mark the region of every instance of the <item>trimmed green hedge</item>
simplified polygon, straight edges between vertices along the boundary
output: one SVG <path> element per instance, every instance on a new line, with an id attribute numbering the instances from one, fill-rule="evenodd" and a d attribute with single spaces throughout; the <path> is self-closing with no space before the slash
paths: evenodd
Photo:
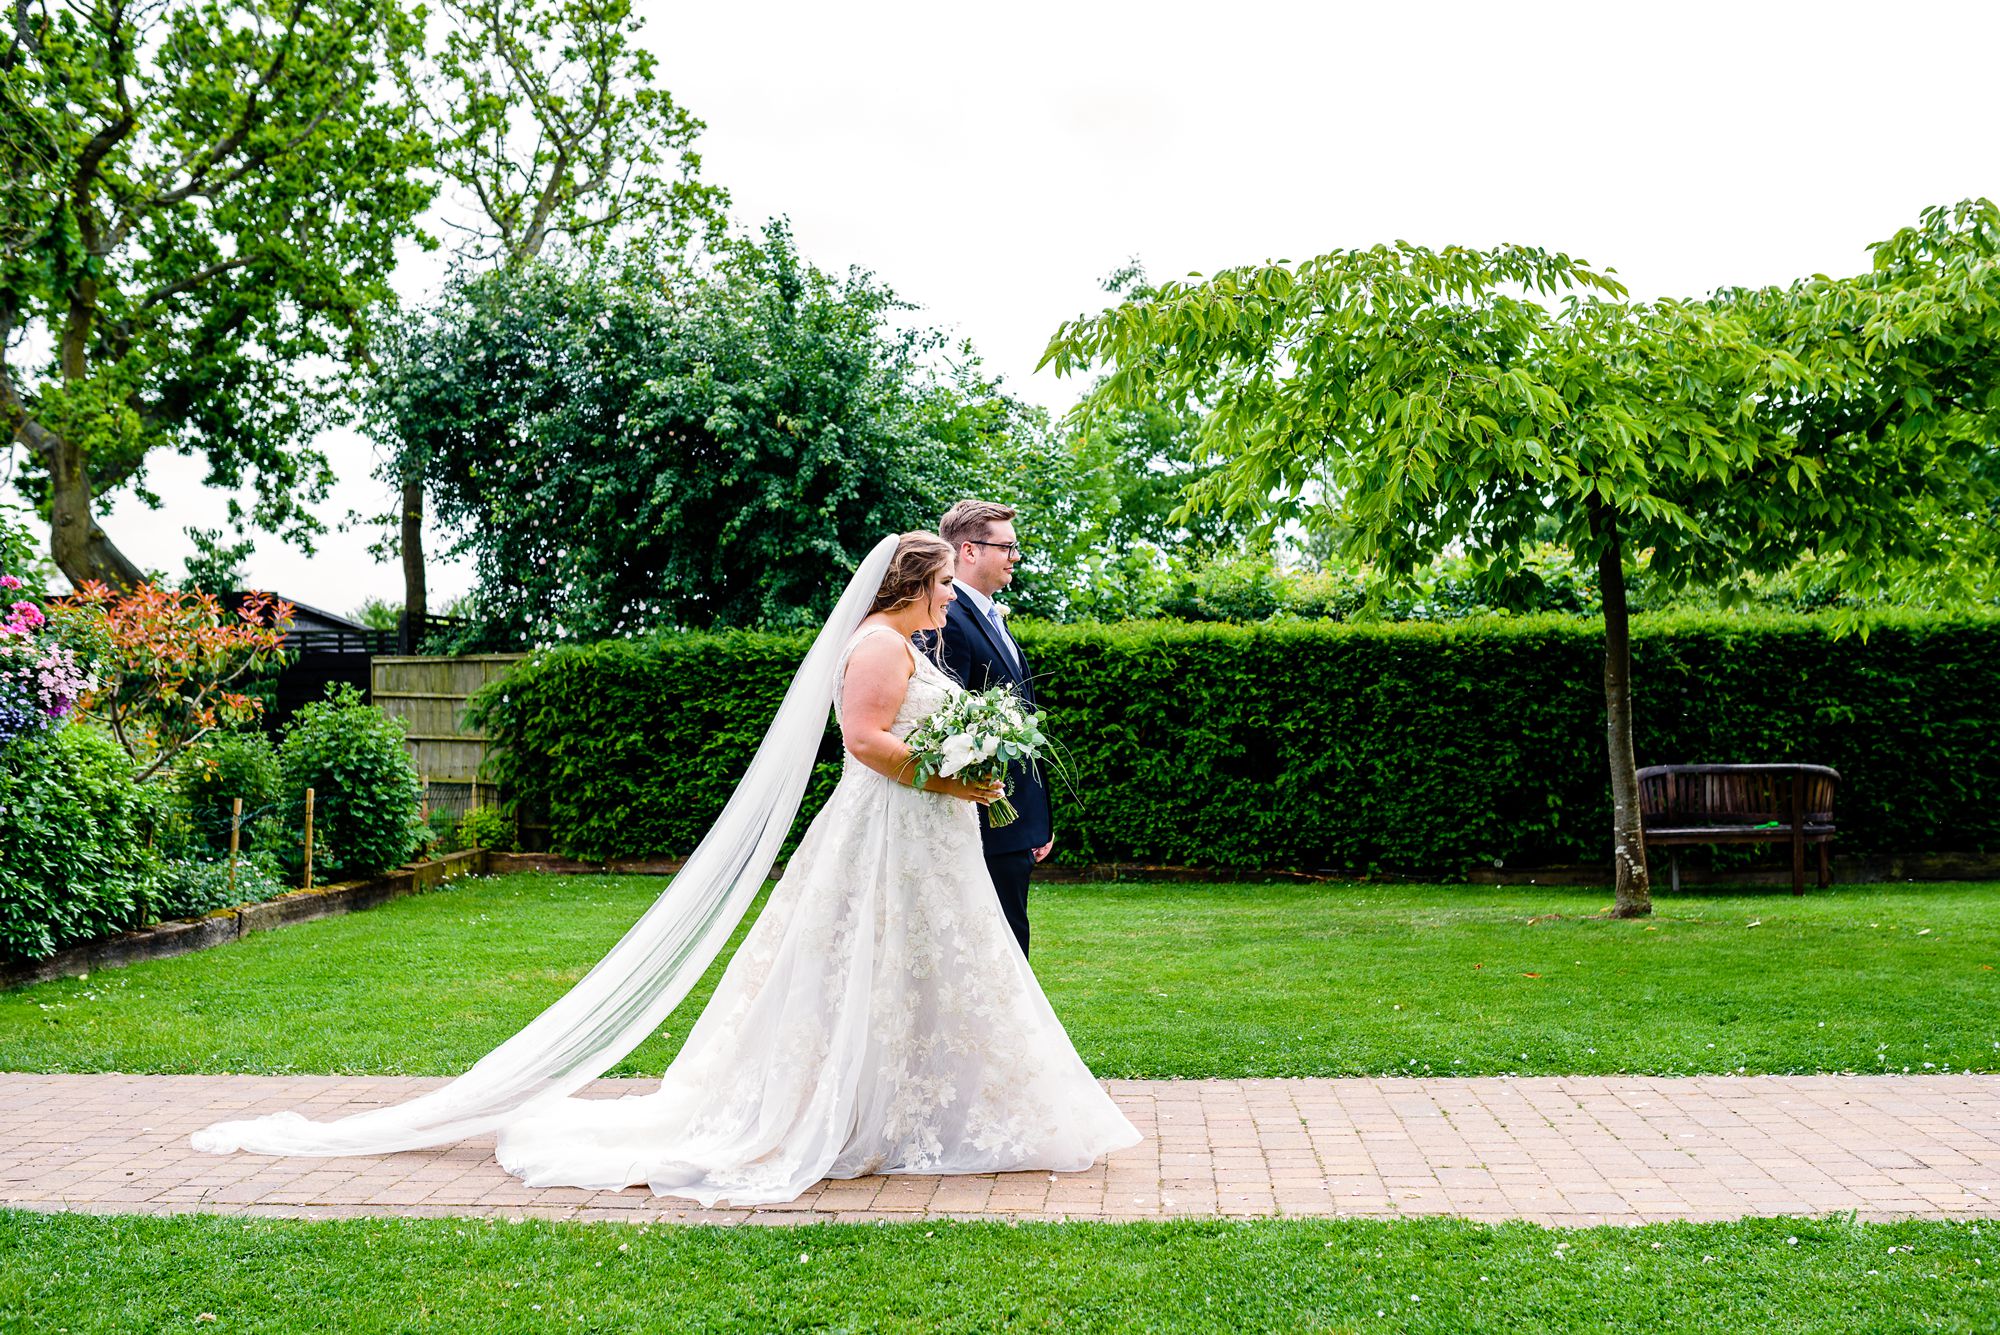
<path id="1" fill-rule="evenodd" d="M 1547 617 L 1426 624 L 1136 624 L 1021 627 L 1057 740 L 1068 750 L 1079 792 L 1057 798 L 1058 857 L 1067 863 L 1121 861 L 1458 875 L 1479 864 L 1545 865 L 1606 860 L 1610 819 L 1603 728 L 1601 627 L 1593 620 Z M 1639 763 L 1800 760 L 1839 768 L 1841 849 L 1855 853 L 1979 850 L 2000 845 L 2000 616 L 1888 614 L 1863 638 L 1838 638 L 1812 617 L 1699 613 L 1636 619 L 1635 669 Z M 804 650 L 804 637 L 730 632 L 559 648 L 535 656 L 480 698 L 484 725 L 503 747 L 494 775 L 532 811 L 546 812 L 557 848 L 589 858 L 686 852 L 722 805 Z M 808 809 L 815 810 L 836 773 L 837 739 L 830 731 Z"/>

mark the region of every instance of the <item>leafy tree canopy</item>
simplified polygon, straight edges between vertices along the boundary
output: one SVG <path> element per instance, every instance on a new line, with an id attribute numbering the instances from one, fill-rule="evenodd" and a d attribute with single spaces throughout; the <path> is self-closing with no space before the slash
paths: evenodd
<path id="1" fill-rule="evenodd" d="M 1552 538 L 1598 570 L 1607 632 L 1606 696 L 1620 913 L 1647 911 L 1632 754 L 1626 558 L 1650 552 L 1650 573 L 1668 587 L 1785 570 L 1811 554 L 1846 588 L 1878 588 L 1945 549 L 1980 550 L 1992 525 L 1993 455 L 2000 430 L 2000 210 L 1983 199 L 1926 211 L 1917 225 L 1876 246 L 1868 273 L 1695 301 L 1628 302 L 1614 278 L 1570 257 L 1526 246 L 1435 250 L 1403 243 L 1228 270 L 1061 326 L 1043 359 L 1060 372 L 1106 368 L 1080 418 L 1151 401 L 1210 403 L 1200 445 L 1218 469 L 1194 487 L 1188 509 L 1247 516 L 1268 529 L 1290 521 L 1330 537 L 1337 551 L 1405 572 L 1459 548 L 1506 573 L 1538 539 Z"/>
<path id="2" fill-rule="evenodd" d="M 429 149 L 405 77 L 421 33 L 415 13 L 395 0 L 229 0 L 225 3 L 11 0 L 0 64 L 0 425 L 28 454 L 26 493 L 51 516 L 53 557 L 76 585 L 94 578 L 133 588 L 143 577 L 97 524 L 97 498 L 124 485 L 144 491 L 144 461 L 158 448 L 205 456 L 212 485 L 253 488 L 249 520 L 307 543 L 320 526 L 310 510 L 332 480 L 311 436 L 336 416 L 363 347 L 366 312 L 388 299 L 395 241 L 407 235 L 434 192 L 417 175 Z"/>
<path id="3" fill-rule="evenodd" d="M 621 234 L 644 233 L 655 250 L 677 251 L 722 228 L 725 192 L 699 180 L 700 160 L 692 145 L 704 125 L 657 83 L 657 58 L 634 39 L 639 28 L 629 0 L 440 0 L 445 23 L 429 77 L 440 172 L 463 200 L 447 221 L 466 238 L 465 257 L 511 263 L 539 256 L 550 239 L 560 238 L 587 249 L 602 249 Z"/>
<path id="4" fill-rule="evenodd" d="M 897 321 L 904 304 L 866 273 L 835 280 L 801 259 L 786 228 L 774 223 L 756 243 L 733 246 L 698 278 L 629 253 L 598 266 L 546 261 L 459 279 L 436 307 L 404 324 L 389 343 L 369 409 L 384 437 L 417 443 L 438 517 L 476 564 L 475 609 L 487 632 L 538 640 L 626 635 L 656 628 L 809 624 L 824 615 L 845 574 L 883 533 L 934 525 L 942 507 L 968 486 L 967 457 L 992 470 L 1033 412 L 999 395 L 980 399 L 976 371 L 939 372 L 939 340 Z"/>
<path id="5" fill-rule="evenodd" d="M 1062 327 L 1044 360 L 1065 372 L 1099 362 L 1111 368 L 1083 412 L 1086 421 L 1131 404 L 1207 396 L 1213 404 L 1200 444 L 1221 467 L 1196 488 L 1189 509 L 1252 515 L 1267 528 L 1289 521 L 1339 536 L 1341 551 L 1410 569 L 1455 546 L 1504 564 L 1539 537 L 1554 537 L 1592 562 L 1611 538 L 1590 516 L 1614 516 L 1625 549 L 1652 552 L 1654 573 L 1669 581 L 1719 581 L 1786 568 L 1809 551 L 1837 561 L 1846 581 L 1872 585 L 1903 559 L 1928 560 L 1980 510 L 1995 430 L 1995 309 L 2000 306 L 2000 214 L 1981 201 L 1928 211 L 1920 224 L 1879 245 L 1870 273 L 1691 301 L 1627 304 L 1616 280 L 1566 256 L 1525 247 L 1434 251 L 1404 243 L 1224 272 Z"/>

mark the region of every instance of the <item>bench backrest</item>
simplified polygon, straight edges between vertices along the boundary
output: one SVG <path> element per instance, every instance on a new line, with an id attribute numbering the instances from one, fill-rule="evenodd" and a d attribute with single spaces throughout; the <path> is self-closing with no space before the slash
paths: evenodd
<path id="1" fill-rule="evenodd" d="M 1657 823 L 1684 823 L 1708 825 L 1759 825 L 1792 821 L 1794 806 L 1793 785 L 1801 785 L 1800 800 L 1808 824 L 1831 824 L 1838 772 L 1820 765 L 1748 764 L 1744 765 L 1667 765 L 1642 768 L 1639 773 L 1641 816 Z"/>

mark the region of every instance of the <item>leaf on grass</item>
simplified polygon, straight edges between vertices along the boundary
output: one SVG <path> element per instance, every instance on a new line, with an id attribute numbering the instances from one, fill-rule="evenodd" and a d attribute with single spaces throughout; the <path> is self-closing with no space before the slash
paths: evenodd
<path id="1" fill-rule="evenodd" d="M 1537 972 L 1524 972 L 1521 976 L 1532 979 L 1538 979 L 1543 976 Z"/>

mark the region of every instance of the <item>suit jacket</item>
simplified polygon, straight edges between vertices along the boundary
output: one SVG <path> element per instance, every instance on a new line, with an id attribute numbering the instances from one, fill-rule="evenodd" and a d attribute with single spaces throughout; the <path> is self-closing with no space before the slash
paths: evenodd
<path id="1" fill-rule="evenodd" d="M 942 631 L 942 656 L 945 666 L 967 689 L 980 690 L 1010 684 L 1031 707 L 1036 701 L 1032 672 L 1023 654 L 1023 667 L 1018 671 L 987 619 L 964 601 L 955 601 L 948 607 L 946 624 Z M 1041 847 L 1052 838 L 1052 811 L 1046 784 L 1037 770 L 1019 761 L 1009 767 L 1010 796 L 1020 815 L 1013 823 L 996 829 L 988 827 L 985 809 L 980 812 L 983 846 L 988 855 Z"/>

